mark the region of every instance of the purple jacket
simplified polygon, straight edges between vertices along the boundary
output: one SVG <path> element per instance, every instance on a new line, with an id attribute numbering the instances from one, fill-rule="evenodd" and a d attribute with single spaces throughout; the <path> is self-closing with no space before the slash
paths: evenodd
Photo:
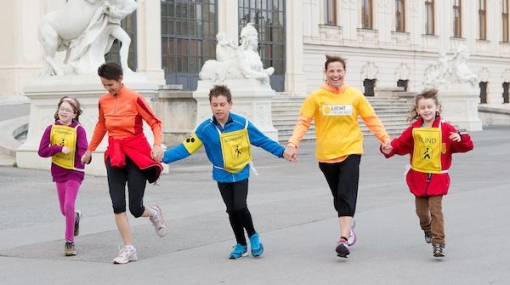
<path id="1" fill-rule="evenodd" d="M 51 172 L 54 182 L 64 182 L 68 180 L 75 180 L 81 183 L 84 178 L 84 170 L 85 166 L 81 162 L 82 155 L 86 152 L 88 145 L 85 129 L 80 124 L 77 128 L 77 145 L 75 155 L 75 161 L 74 165 L 77 170 L 72 170 L 63 168 L 53 163 L 51 166 Z M 59 145 L 50 145 L 50 138 L 51 130 L 53 125 L 49 125 L 45 130 L 40 143 L 38 154 L 42 157 L 50 157 L 57 153 L 61 152 L 63 147 Z M 74 121 L 70 124 L 70 127 L 74 127 L 79 124 Z M 59 121 L 55 121 L 55 125 L 62 125 Z"/>

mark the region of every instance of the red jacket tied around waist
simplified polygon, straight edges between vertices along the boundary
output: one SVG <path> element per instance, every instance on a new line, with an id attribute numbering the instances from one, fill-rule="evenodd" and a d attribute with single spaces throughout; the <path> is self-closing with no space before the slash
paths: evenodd
<path id="1" fill-rule="evenodd" d="M 111 166 L 120 168 L 126 166 L 125 157 L 127 156 L 141 169 L 149 183 L 153 183 L 158 180 L 163 168 L 162 165 L 151 157 L 151 148 L 146 139 L 144 134 L 140 132 L 140 134 L 130 137 L 122 139 L 116 139 L 110 136 L 108 140 L 108 147 L 105 153 L 105 160 L 109 158 Z"/>

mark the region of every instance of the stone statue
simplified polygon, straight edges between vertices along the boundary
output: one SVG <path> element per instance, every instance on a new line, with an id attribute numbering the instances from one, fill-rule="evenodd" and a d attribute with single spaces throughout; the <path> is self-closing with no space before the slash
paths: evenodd
<path id="1" fill-rule="evenodd" d="M 469 54 L 466 46 L 463 45 L 458 48 L 457 52 L 453 55 L 452 60 L 452 72 L 455 76 L 458 81 L 462 83 L 463 82 L 468 82 L 475 86 L 478 82 L 478 76 L 471 71 L 467 63 L 469 59 Z"/>
<path id="2" fill-rule="evenodd" d="M 97 10 L 101 7 L 103 0 L 70 0 L 60 9 L 49 13 L 43 16 L 38 27 L 38 37 L 44 49 L 43 68 L 40 75 L 62 75 L 63 71 L 55 65 L 54 58 L 58 51 L 66 51 L 66 57 L 65 62 L 67 62 L 69 54 L 69 46 L 71 41 L 79 37 L 86 29 Z"/>
<path id="3" fill-rule="evenodd" d="M 227 39 L 226 35 L 222 32 L 219 32 L 216 37 L 217 41 L 216 50 L 216 60 L 222 62 L 220 61 L 225 61 L 234 58 L 236 55 L 237 46 L 234 44 L 232 40 Z"/>
<path id="4" fill-rule="evenodd" d="M 121 20 L 136 10 L 137 4 L 135 0 L 69 0 L 62 9 L 49 13 L 43 17 L 39 26 L 39 38 L 45 50 L 44 65 L 41 75 L 46 76 L 51 75 L 74 74 L 95 73 L 99 65 L 105 62 L 104 55 L 110 50 L 114 40 L 118 39 L 122 44 L 120 51 L 121 65 L 126 72 L 131 72 L 127 64 L 129 47 L 131 40 L 129 36 L 120 26 Z M 66 50 L 65 68 L 63 71 L 56 66 L 54 59 L 56 52 Z"/>
<path id="5" fill-rule="evenodd" d="M 199 75 L 201 80 L 210 80 L 221 83 L 227 79 L 253 78 L 259 80 L 263 83 L 268 84 L 270 75 L 274 74 L 274 67 L 264 68 L 260 56 L 257 51 L 258 47 L 258 33 L 252 23 L 248 23 L 241 31 L 241 44 L 237 47 L 228 43 L 224 34 L 220 33 L 217 36 L 218 43 L 216 49 L 216 60 L 209 60 L 205 62 Z M 233 56 L 229 56 L 233 50 Z"/>
<path id="6" fill-rule="evenodd" d="M 436 87 L 440 85 L 451 83 L 468 83 L 475 87 L 478 82 L 478 76 L 470 70 L 467 64 L 469 57 L 466 46 L 460 46 L 455 54 L 451 56 L 447 56 L 445 52 L 441 52 L 436 65 L 433 69 L 427 72 L 425 80 L 425 85 L 432 87 Z"/>

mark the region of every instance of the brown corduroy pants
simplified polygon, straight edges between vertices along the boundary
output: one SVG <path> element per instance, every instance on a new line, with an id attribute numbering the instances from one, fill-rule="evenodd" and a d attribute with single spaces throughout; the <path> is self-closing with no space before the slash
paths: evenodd
<path id="1" fill-rule="evenodd" d="M 442 200 L 443 196 L 431 196 L 427 197 L 415 197 L 416 213 L 419 219 L 421 229 L 424 231 L 431 231 L 433 236 L 432 239 L 432 244 L 437 244 L 445 246 L 444 219 L 442 209 Z"/>

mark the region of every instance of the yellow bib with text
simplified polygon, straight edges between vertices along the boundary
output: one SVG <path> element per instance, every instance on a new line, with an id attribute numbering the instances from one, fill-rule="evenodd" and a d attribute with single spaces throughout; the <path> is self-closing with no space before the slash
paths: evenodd
<path id="1" fill-rule="evenodd" d="M 414 128 L 412 133 L 414 140 L 414 144 L 413 157 L 411 163 L 411 168 L 422 173 L 432 173 L 436 174 L 441 173 L 441 155 L 442 141 L 441 128 L 433 128 L 428 127 L 424 128 Z"/>
<path id="2" fill-rule="evenodd" d="M 74 162 L 76 149 L 77 137 L 77 132 L 76 128 L 71 127 L 62 125 L 53 125 L 51 130 L 50 137 L 50 145 L 57 145 L 64 146 L 70 149 L 70 152 L 67 154 L 60 152 L 52 156 L 52 162 L 57 165 L 66 169 L 74 169 Z"/>
<path id="3" fill-rule="evenodd" d="M 252 157 L 250 147 L 250 143 L 247 128 L 241 130 L 225 133 L 220 133 L 220 139 L 221 145 L 224 164 L 224 169 L 229 172 L 234 173 L 240 172 L 244 167 L 252 161 Z"/>

